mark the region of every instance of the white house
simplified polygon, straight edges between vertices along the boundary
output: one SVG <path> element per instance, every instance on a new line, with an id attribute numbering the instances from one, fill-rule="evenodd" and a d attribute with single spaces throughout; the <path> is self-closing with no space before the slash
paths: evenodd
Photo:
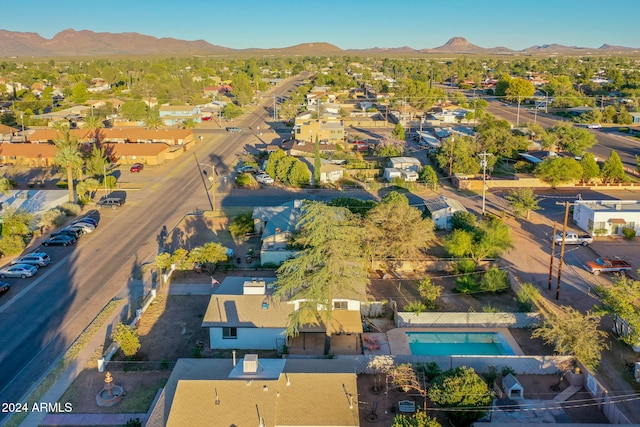
<path id="1" fill-rule="evenodd" d="M 573 221 L 579 228 L 588 232 L 602 236 L 613 235 L 622 235 L 622 228 L 631 228 L 640 234 L 640 201 L 634 200 L 577 200 L 573 207 Z"/>
<path id="2" fill-rule="evenodd" d="M 329 161 L 325 159 L 321 159 L 320 176 L 320 183 L 333 183 L 338 181 L 344 177 L 344 168 Z M 310 171 L 311 179 L 313 181 L 314 171 L 314 159 L 307 157 L 300 157 L 299 160 L 303 161 L 307 166 Z"/>
<path id="3" fill-rule="evenodd" d="M 389 167 L 384 169 L 384 177 L 387 181 L 391 181 L 395 178 L 399 178 L 405 181 L 415 182 L 418 178 L 418 173 L 422 165 L 419 160 L 413 157 L 395 157 L 389 159 Z"/>
<path id="4" fill-rule="evenodd" d="M 457 200 L 448 198 L 441 196 L 441 197 L 430 199 L 424 201 L 427 211 L 433 221 L 436 228 L 439 229 L 451 229 L 451 220 L 454 213 L 460 211 L 467 212 L 466 208 Z"/>
<path id="5" fill-rule="evenodd" d="M 203 327 L 209 328 L 210 347 L 214 349 L 238 349 L 269 350 L 280 349 L 289 344 L 291 340 L 311 340 L 321 336 L 329 338 L 329 343 L 333 335 L 340 337 L 343 333 L 349 335 L 355 345 L 362 331 L 362 326 L 360 310 L 361 304 L 356 295 L 332 299 L 331 317 L 323 311 L 326 307 L 318 306 L 319 316 L 307 316 L 299 330 L 299 335 L 293 338 L 287 337 L 286 330 L 289 315 L 300 308 L 301 300 L 279 301 L 273 297 L 275 278 L 248 279 L 244 277 L 227 277 L 213 292 L 202 323 Z"/>

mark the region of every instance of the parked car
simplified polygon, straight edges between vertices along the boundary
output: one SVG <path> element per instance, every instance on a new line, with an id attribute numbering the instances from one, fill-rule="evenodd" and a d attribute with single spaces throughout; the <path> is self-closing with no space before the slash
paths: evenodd
<path id="1" fill-rule="evenodd" d="M 43 252 L 34 252 L 22 256 L 11 261 L 11 265 L 20 264 L 27 264 L 34 265 L 40 267 L 47 266 L 51 260 L 48 254 Z"/>
<path id="2" fill-rule="evenodd" d="M 81 230 L 79 229 L 71 229 L 68 227 L 66 227 L 59 230 L 52 232 L 51 235 L 52 236 L 64 235 L 72 237 L 77 240 L 83 234 Z"/>
<path id="3" fill-rule="evenodd" d="M 574 245 L 578 245 L 587 246 L 593 242 L 593 237 L 588 234 L 580 234 L 573 232 L 566 232 L 564 240 L 565 244 Z M 555 237 L 556 244 L 562 243 L 563 237 L 562 233 L 557 233 Z"/>
<path id="4" fill-rule="evenodd" d="M 7 267 L 0 270 L 0 278 L 3 279 L 8 277 L 21 278 L 25 278 L 30 277 L 37 273 L 38 269 L 35 265 L 25 264 L 18 264 Z"/>
<path id="5" fill-rule="evenodd" d="M 589 124 L 587 127 L 590 129 L 597 129 L 602 128 L 602 125 L 598 123 L 594 123 L 596 124 Z"/>
<path id="6" fill-rule="evenodd" d="M 94 231 L 96 227 L 91 224 L 84 222 L 77 222 L 79 223 L 72 224 L 67 227 L 66 228 L 74 230 L 78 230 L 82 233 L 80 234 L 85 234 L 90 233 Z"/>
<path id="7" fill-rule="evenodd" d="M 137 173 L 141 172 L 144 168 L 144 165 L 141 163 L 136 163 L 131 166 L 130 171 L 132 173 Z"/>
<path id="8" fill-rule="evenodd" d="M 4 293 L 9 291 L 11 287 L 8 283 L 4 282 L 0 282 L 0 294 L 4 294 Z"/>
<path id="9" fill-rule="evenodd" d="M 272 178 L 267 174 L 260 174 L 255 177 L 256 181 L 263 184 L 273 184 L 274 182 L 273 178 Z"/>
<path id="10" fill-rule="evenodd" d="M 110 207 L 114 209 L 121 206 L 125 203 L 124 199 L 120 198 L 113 197 L 109 197 L 101 200 L 96 203 L 100 207 Z"/>
<path id="11" fill-rule="evenodd" d="M 242 128 L 238 127 L 226 127 L 226 131 L 229 132 L 242 132 Z"/>
<path id="12" fill-rule="evenodd" d="M 613 258 L 603 258 L 598 258 L 594 261 L 587 261 L 585 264 L 586 269 L 596 276 L 604 272 L 612 273 L 611 272 L 624 274 L 627 271 L 632 271 L 632 265 L 625 260 Z"/>
<path id="13" fill-rule="evenodd" d="M 92 225 L 97 228 L 98 224 L 98 221 L 95 219 L 91 217 L 84 217 L 73 222 L 72 225 L 74 225 L 80 223 L 87 223 Z"/>
<path id="14" fill-rule="evenodd" d="M 44 241 L 43 242 L 43 246 L 67 246 L 75 243 L 77 239 L 69 235 L 61 234 L 57 234 L 59 235 L 52 236 Z"/>
<path id="15" fill-rule="evenodd" d="M 258 169 L 256 166 L 248 165 L 243 165 L 245 166 L 241 166 L 238 170 L 238 172 L 243 173 L 254 173 L 258 171 Z"/>

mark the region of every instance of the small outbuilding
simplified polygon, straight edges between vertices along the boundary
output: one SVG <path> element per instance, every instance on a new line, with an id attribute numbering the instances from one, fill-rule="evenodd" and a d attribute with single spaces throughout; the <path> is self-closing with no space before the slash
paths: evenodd
<path id="1" fill-rule="evenodd" d="M 457 200 L 447 198 L 441 195 L 441 197 L 425 200 L 424 202 L 427 213 L 433 221 L 436 228 L 439 229 L 451 229 L 451 220 L 454 213 L 460 211 L 467 212 L 467 209 Z"/>
<path id="2" fill-rule="evenodd" d="M 513 374 L 507 374 L 502 380 L 502 387 L 505 393 L 509 399 L 524 399 L 524 390 L 522 386 Z"/>

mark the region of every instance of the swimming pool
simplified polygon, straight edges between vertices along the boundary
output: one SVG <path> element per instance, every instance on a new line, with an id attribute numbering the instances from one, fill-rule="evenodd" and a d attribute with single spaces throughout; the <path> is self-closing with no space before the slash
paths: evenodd
<path id="1" fill-rule="evenodd" d="M 407 340 L 412 355 L 420 355 L 437 356 L 448 355 L 514 355 L 516 354 L 502 334 L 499 332 L 406 332 Z"/>

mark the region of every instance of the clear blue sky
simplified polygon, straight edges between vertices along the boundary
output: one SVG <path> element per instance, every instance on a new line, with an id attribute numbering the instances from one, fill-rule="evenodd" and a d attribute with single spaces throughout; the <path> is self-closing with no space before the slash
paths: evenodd
<path id="1" fill-rule="evenodd" d="M 452 37 L 460 36 L 481 47 L 503 46 L 516 50 L 538 45 L 554 43 L 583 47 L 598 47 L 604 43 L 640 48 L 640 32 L 637 28 L 637 0 L 402 0 L 390 1 L 368 0 L 322 0 L 318 1 L 260 0 L 112 0 L 101 2 L 82 0 L 27 0 L 2 2 L 2 30 L 35 32 L 48 39 L 64 29 L 86 29 L 98 32 L 135 32 L 158 37 L 171 37 L 187 40 L 203 39 L 210 43 L 237 49 L 252 47 L 264 48 L 285 47 L 308 42 L 328 42 L 343 49 L 358 48 L 408 46 L 417 49 L 438 47 Z"/>

